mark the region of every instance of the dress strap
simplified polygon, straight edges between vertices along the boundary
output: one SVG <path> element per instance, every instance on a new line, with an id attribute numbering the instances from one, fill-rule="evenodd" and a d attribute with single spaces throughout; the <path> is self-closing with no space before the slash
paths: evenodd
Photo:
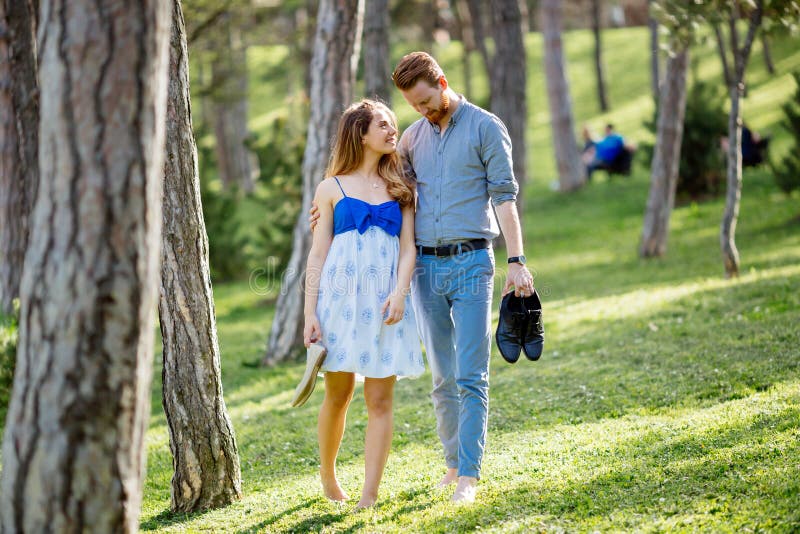
<path id="1" fill-rule="evenodd" d="M 339 177 L 333 176 L 334 179 L 338 185 L 344 197 L 347 197 L 346 193 L 344 191 L 338 178 Z"/>

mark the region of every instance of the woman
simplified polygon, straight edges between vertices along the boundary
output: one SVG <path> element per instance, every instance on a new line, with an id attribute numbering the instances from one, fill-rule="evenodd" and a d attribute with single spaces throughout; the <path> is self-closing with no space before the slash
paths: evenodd
<path id="1" fill-rule="evenodd" d="M 420 376 L 424 368 L 414 315 L 407 301 L 412 273 L 415 267 L 414 218 L 414 190 L 404 179 L 396 151 L 397 135 L 396 118 L 389 108 L 376 101 L 364 100 L 350 106 L 342 116 L 325 179 L 317 188 L 315 199 L 320 215 L 307 261 L 304 339 L 306 347 L 318 341 L 326 348 L 327 355 L 321 369 L 325 374 L 325 394 L 318 421 L 321 481 L 326 498 L 343 502 L 348 498 L 337 481 L 335 464 L 357 375 L 364 378 L 364 394 L 368 415 L 365 443 L 365 478 L 359 508 L 371 506 L 377 501 L 378 489 L 390 448 L 393 422 L 392 406 L 394 385 L 398 376 Z"/>

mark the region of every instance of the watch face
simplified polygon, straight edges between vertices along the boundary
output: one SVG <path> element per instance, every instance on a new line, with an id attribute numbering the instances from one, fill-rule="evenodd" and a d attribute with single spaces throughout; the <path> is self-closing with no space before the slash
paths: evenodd
<path id="1" fill-rule="evenodd" d="M 518 257 L 513 257 L 508 259 L 508 263 L 518 263 L 522 265 L 526 264 L 526 260 L 525 256 L 516 256 Z"/>

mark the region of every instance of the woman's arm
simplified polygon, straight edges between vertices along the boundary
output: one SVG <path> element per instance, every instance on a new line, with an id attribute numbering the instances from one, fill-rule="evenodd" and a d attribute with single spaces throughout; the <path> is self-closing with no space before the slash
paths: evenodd
<path id="1" fill-rule="evenodd" d="M 397 274 L 397 284 L 394 290 L 387 300 L 383 307 L 383 314 L 388 309 L 388 315 L 385 321 L 387 325 L 393 324 L 402 320 L 405 309 L 405 298 L 410 292 L 410 283 L 416 264 L 416 253 L 414 229 L 414 208 L 412 204 L 403 208 L 401 232 L 399 237 L 400 247 Z"/>
<path id="2" fill-rule="evenodd" d="M 305 323 L 304 328 L 304 343 L 306 347 L 321 339 L 322 333 L 316 312 L 321 274 L 333 237 L 333 198 L 327 178 L 317 188 L 314 199 L 319 209 L 319 217 L 316 228 L 312 236 L 312 243 L 307 260 L 304 308 Z"/>

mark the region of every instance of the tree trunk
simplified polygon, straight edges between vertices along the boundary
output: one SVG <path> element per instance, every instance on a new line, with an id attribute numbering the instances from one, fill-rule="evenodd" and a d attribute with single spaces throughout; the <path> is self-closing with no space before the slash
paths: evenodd
<path id="1" fill-rule="evenodd" d="M 391 80 L 391 72 L 389 62 L 389 30 L 390 20 L 388 0 L 370 0 L 365 7 L 364 32 L 364 71 L 365 93 L 368 98 L 377 98 L 391 106 L 392 85 Z"/>
<path id="2" fill-rule="evenodd" d="M 171 488 L 171 509 L 175 512 L 189 512 L 226 505 L 241 497 L 241 475 L 237 447 L 232 426 L 223 400 L 213 296 L 210 280 L 208 241 L 202 212 L 196 146 L 191 122 L 187 46 L 184 22 L 179 0 L 173 0 L 173 23 L 170 52 L 170 72 L 167 107 L 166 154 L 164 181 L 161 283 L 159 313 L 163 344 L 162 398 L 169 430 L 174 472 Z"/>
<path id="3" fill-rule="evenodd" d="M 363 20 L 363 0 L 320 0 L 311 70 L 310 100 L 312 104 L 302 168 L 303 180 L 303 198 L 293 237 L 293 251 L 287 269 L 284 274 L 265 356 L 262 361 L 264 365 L 271 365 L 289 358 L 302 344 L 303 312 L 303 285 L 306 258 L 310 249 L 311 237 L 307 217 L 316 187 L 322 179 L 340 115 L 352 99 L 355 74 L 359 55 L 361 31 Z"/>
<path id="4" fill-rule="evenodd" d="M 732 78 L 726 51 L 723 34 L 719 24 L 714 23 L 713 26 L 717 43 L 717 48 L 723 71 L 723 75 L 725 86 L 730 89 L 731 86 Z"/>
<path id="5" fill-rule="evenodd" d="M 473 94 L 472 85 L 473 74 L 470 59 L 471 53 L 476 50 L 476 46 L 472 20 L 466 0 L 455 0 L 454 9 L 462 40 L 462 63 L 464 87 L 464 94 L 468 101 L 472 101 Z"/>
<path id="6" fill-rule="evenodd" d="M 735 231 L 738 217 L 741 194 L 742 176 L 741 131 L 741 114 L 740 103 L 745 90 L 744 79 L 746 69 L 756 32 L 761 24 L 763 8 L 763 0 L 756 0 L 756 6 L 751 13 L 744 45 L 740 48 L 738 43 L 739 39 L 736 27 L 737 19 L 735 9 L 729 20 L 729 30 L 735 69 L 733 83 L 729 88 L 731 103 L 728 138 L 726 204 L 720 228 L 720 243 L 726 278 L 739 277 L 739 255 L 735 242 Z"/>
<path id="7" fill-rule="evenodd" d="M 595 45 L 594 53 L 598 98 L 600 109 L 604 112 L 608 110 L 603 64 L 602 63 L 601 24 L 600 17 L 600 0 L 592 0 L 592 21 Z"/>
<path id="8" fill-rule="evenodd" d="M 526 86 L 526 54 L 522 32 L 521 16 L 518 0 L 496 0 L 493 5 L 492 33 L 495 44 L 495 53 L 490 72 L 491 94 L 491 111 L 499 117 L 507 127 L 512 144 L 513 170 L 519 186 L 517 205 L 520 215 L 523 210 L 524 186 L 526 182 L 526 149 L 525 136 L 527 121 Z"/>
<path id="9" fill-rule="evenodd" d="M 481 0 L 467 0 L 475 45 L 481 56 L 486 70 L 487 76 L 491 77 L 492 69 L 492 59 L 489 54 L 485 41 L 485 33 L 483 25 L 484 16 L 482 10 L 482 4 Z"/>
<path id="10" fill-rule="evenodd" d="M 639 253 L 642 257 L 662 256 L 666 253 L 671 212 L 673 208 L 678 177 L 686 98 L 686 82 L 688 66 L 688 48 L 667 59 L 665 83 L 660 92 L 657 134 L 651 172 L 651 185 L 645 215 Z"/>
<path id="11" fill-rule="evenodd" d="M 39 91 L 37 86 L 36 33 L 36 4 L 30 0 L 0 0 L 0 313 L 11 313 L 13 309 L 12 302 L 19 294 L 23 263 L 29 235 L 29 219 L 38 186 L 39 176 L 38 148 L 39 108 Z"/>
<path id="12" fill-rule="evenodd" d="M 213 112 L 212 117 L 216 142 L 217 167 L 220 179 L 224 187 L 235 186 L 250 194 L 253 190 L 258 170 L 255 157 L 247 145 L 249 133 L 247 122 L 248 114 L 248 105 L 247 101 L 248 85 L 246 58 L 246 49 L 237 28 L 230 21 L 230 14 L 226 13 L 221 19 L 218 31 L 220 39 L 216 45 L 216 52 L 211 68 Z"/>
<path id="13" fill-rule="evenodd" d="M 768 38 L 765 33 L 761 32 L 760 35 L 764 60 L 769 74 L 774 75 L 776 71 L 774 65 L 771 54 Z"/>
<path id="14" fill-rule="evenodd" d="M 169 2 L 55 1 L 42 2 L 40 51 L 41 123 L 39 144 L 41 181 L 31 221 L 31 232 L 21 287 L 20 330 L 17 367 L 3 446 L 3 469 L 0 484 L 0 513 L 3 532 L 137 532 L 147 446 L 144 439 L 150 407 L 154 328 L 160 250 L 161 206 L 170 11 Z"/>
<path id="15" fill-rule="evenodd" d="M 658 32 L 658 23 L 656 19 L 649 15 L 648 24 L 650 32 L 651 68 L 651 88 L 655 102 L 659 100 L 660 84 L 661 84 L 660 75 L 660 52 Z M 648 0 L 648 6 L 651 6 L 654 0 Z"/>
<path id="16" fill-rule="evenodd" d="M 541 0 L 541 17 L 543 29 L 545 70 L 554 146 L 558 169 L 560 190 L 565 192 L 580 188 L 585 183 L 586 174 L 575 139 L 569 86 L 566 76 L 561 40 L 562 8 L 560 0 Z"/>

